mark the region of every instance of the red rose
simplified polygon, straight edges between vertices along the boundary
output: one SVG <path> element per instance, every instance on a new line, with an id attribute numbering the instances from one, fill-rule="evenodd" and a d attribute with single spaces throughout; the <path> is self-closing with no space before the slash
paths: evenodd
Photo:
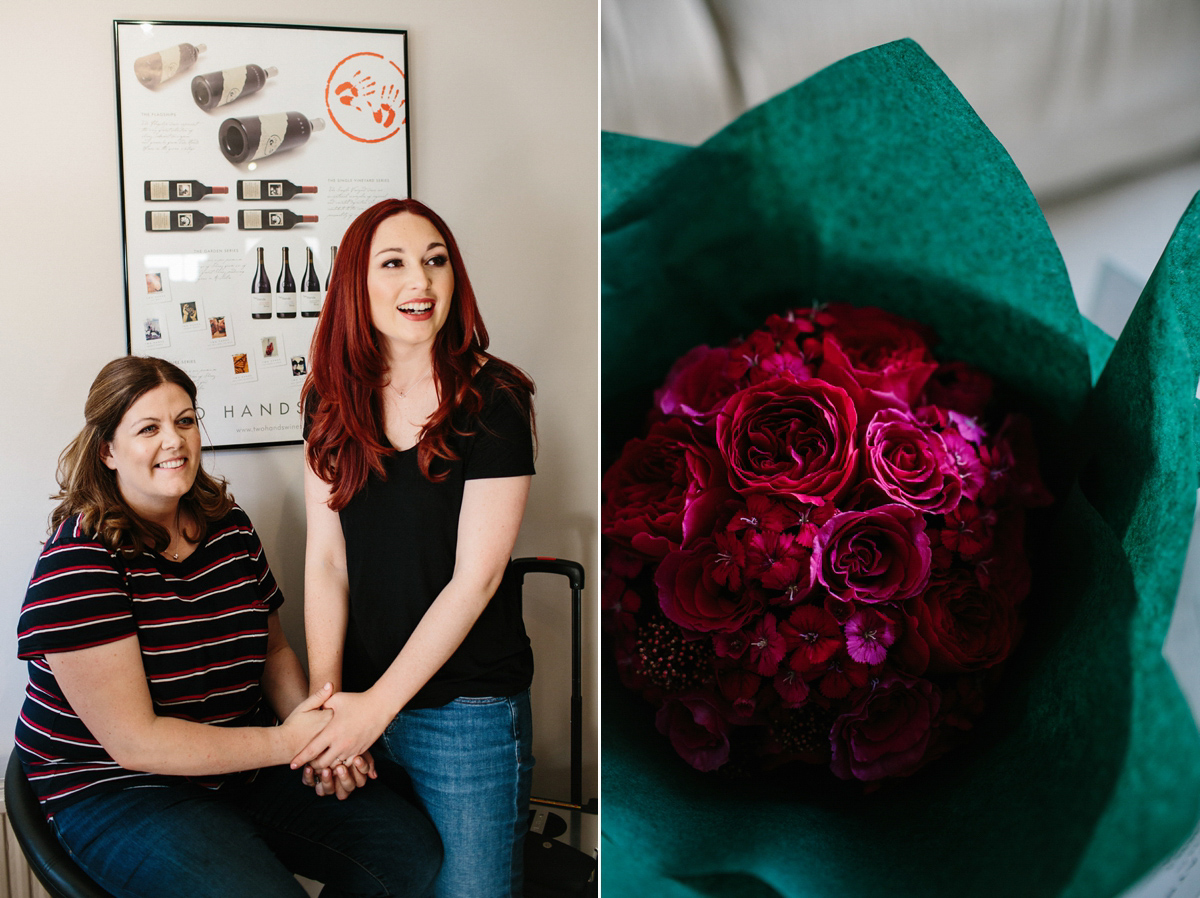
<path id="1" fill-rule="evenodd" d="M 682 543 L 682 515 L 688 480 L 686 449 L 694 440 L 686 422 L 673 418 L 654 423 L 645 438 L 632 440 L 626 444 L 619 459 L 605 474 L 602 485 L 605 498 L 602 515 L 602 533 L 622 545 L 649 558 L 661 558 L 673 547 Z"/>
<path id="2" fill-rule="evenodd" d="M 655 575 L 662 612 L 671 620 L 687 631 L 702 632 L 732 632 L 742 629 L 750 618 L 762 610 L 763 604 L 757 593 L 747 590 L 740 593 L 731 592 L 715 580 L 708 566 L 718 558 L 712 540 L 704 540 L 687 549 L 671 551 L 660 563 Z"/>
<path id="3" fill-rule="evenodd" d="M 972 573 L 959 569 L 951 569 L 932 578 L 928 588 L 913 604 L 920 636 L 930 649 L 930 673 L 965 672 L 991 667 L 1008 658 L 1018 634 L 1018 623 L 1013 604 L 994 590 L 982 587 Z"/>
<path id="4" fill-rule="evenodd" d="M 853 402 L 844 390 L 815 380 L 798 382 L 776 378 L 731 395 L 716 417 L 717 444 L 729 467 L 729 479 L 733 488 L 745 494 L 761 493 L 788 496 L 817 506 L 835 500 L 850 484 L 857 470 L 856 430 L 858 419 Z"/>
<path id="5" fill-rule="evenodd" d="M 855 392 L 854 386 L 879 397 L 891 397 L 909 406 L 913 404 L 938 366 L 930 353 L 926 340 L 913 324 L 878 308 L 858 308 L 846 305 L 831 305 L 828 310 L 836 319 L 823 336 L 823 361 L 818 372 L 819 377 Z M 877 408 L 890 403 L 877 399 L 872 405 Z"/>
<path id="6" fill-rule="evenodd" d="M 842 779 L 876 780 L 888 777 L 910 775 L 923 764 L 929 744 L 931 728 L 940 706 L 940 695 L 932 683 L 926 680 L 888 673 L 847 712 L 836 719 L 830 734 L 832 751 L 831 770 Z"/>
<path id="7" fill-rule="evenodd" d="M 697 770 L 708 771 L 717 769 L 728 760 L 730 748 L 728 737 L 728 724 L 712 698 L 699 693 L 668 698 L 659 709 L 656 716 L 656 725 L 659 731 L 668 737 L 676 752 Z"/>

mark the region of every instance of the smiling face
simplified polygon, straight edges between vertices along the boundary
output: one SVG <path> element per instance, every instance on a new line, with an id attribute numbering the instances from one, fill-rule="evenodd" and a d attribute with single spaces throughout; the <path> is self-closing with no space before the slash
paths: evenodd
<path id="1" fill-rule="evenodd" d="M 376 230 L 370 246 L 367 282 L 372 323 L 387 345 L 388 352 L 424 346 L 431 349 L 433 340 L 448 318 L 455 284 L 453 271 L 443 237 L 430 221 L 413 213 L 403 212 L 384 220 Z"/>
<path id="2" fill-rule="evenodd" d="M 201 444 L 196 412 L 186 391 L 176 384 L 166 382 L 146 392 L 130 406 L 115 429 L 111 441 L 102 448 L 102 459 L 107 467 L 116 472 L 118 490 L 134 512 L 150 520 L 174 513 L 180 498 L 190 490 L 199 469 Z"/>

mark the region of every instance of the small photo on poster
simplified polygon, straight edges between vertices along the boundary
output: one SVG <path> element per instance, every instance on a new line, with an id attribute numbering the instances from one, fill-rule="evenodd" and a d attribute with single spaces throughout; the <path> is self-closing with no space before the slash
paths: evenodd
<path id="1" fill-rule="evenodd" d="M 214 347 L 233 347 L 235 343 L 231 317 L 224 314 L 215 314 L 208 317 L 209 346 Z"/>
<path id="2" fill-rule="evenodd" d="M 257 381 L 257 374 L 253 360 L 248 352 L 236 352 L 229 356 L 230 373 L 232 381 L 236 383 Z"/>
<path id="3" fill-rule="evenodd" d="M 169 331 L 166 326 L 165 316 L 154 313 L 149 313 L 143 318 L 142 335 L 142 340 L 147 351 L 153 352 L 158 349 L 170 347 Z"/>
<path id="4" fill-rule="evenodd" d="M 305 356 L 299 355 L 291 357 L 292 376 L 296 377 L 304 377 L 307 373 L 307 365 Z"/>
<path id="5" fill-rule="evenodd" d="M 186 301 L 178 304 L 180 325 L 184 333 L 202 332 L 206 330 L 207 324 L 202 318 L 200 307 L 198 301 Z"/>
<path id="6" fill-rule="evenodd" d="M 265 367 L 279 367 L 286 364 L 286 360 L 282 346 L 281 338 L 275 335 L 261 337 L 259 347 L 259 361 Z"/>
<path id="7" fill-rule="evenodd" d="M 160 269 L 146 270 L 145 275 L 146 298 L 153 302 L 163 302 L 170 299 L 170 283 L 168 272 Z"/>

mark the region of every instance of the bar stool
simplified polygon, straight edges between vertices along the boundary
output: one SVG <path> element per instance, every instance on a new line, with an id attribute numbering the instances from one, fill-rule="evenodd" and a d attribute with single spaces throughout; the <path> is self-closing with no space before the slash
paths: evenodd
<path id="1" fill-rule="evenodd" d="M 110 894 L 94 883 L 72 860 L 51 829 L 14 749 L 9 759 L 5 777 L 4 802 L 9 824 L 37 879 L 54 898 L 113 898 Z"/>

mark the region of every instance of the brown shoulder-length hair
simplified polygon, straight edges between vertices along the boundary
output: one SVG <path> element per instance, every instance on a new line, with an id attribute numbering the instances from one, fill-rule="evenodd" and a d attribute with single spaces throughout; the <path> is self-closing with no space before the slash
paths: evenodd
<path id="1" fill-rule="evenodd" d="M 177 366 L 159 358 L 128 356 L 111 361 L 103 367 L 91 385 L 85 405 L 85 426 L 60 455 L 57 476 L 60 491 L 51 497 L 59 502 L 49 518 L 52 532 L 68 518 L 79 513 L 82 532 L 96 534 L 109 549 L 133 557 L 149 547 L 162 552 L 171 540 L 166 529 L 137 515 L 129 506 L 118 489 L 116 473 L 103 463 L 103 454 L 127 410 L 144 394 L 162 384 L 175 384 L 185 391 L 195 406 L 197 388 L 189 376 Z M 202 540 L 209 524 L 227 515 L 233 505 L 233 497 L 228 493 L 225 481 L 209 476 L 200 466 L 191 489 L 180 499 L 180 507 L 197 526 L 197 533 L 186 529 L 182 535 L 192 543 Z"/>
<path id="2" fill-rule="evenodd" d="M 385 477 L 383 459 L 391 450 L 385 444 L 381 392 L 386 385 L 387 363 L 379 337 L 372 324 L 367 281 L 371 241 L 381 222 L 405 212 L 427 219 L 442 236 L 454 277 L 454 290 L 448 318 L 434 339 L 432 367 L 440 401 L 419 435 L 417 459 L 422 475 L 435 482 L 447 476 L 430 469 L 435 459 L 453 460 L 457 457 L 452 447 L 455 413 L 479 414 L 485 397 L 472 379 L 484 362 L 501 390 L 509 394 L 532 419 L 533 382 L 524 372 L 486 352 L 490 341 L 458 246 L 446 223 L 427 206 L 413 199 L 388 199 L 365 210 L 347 229 L 337 254 L 327 294 L 312 343 L 310 370 L 302 392 L 302 406 L 310 414 L 305 457 L 316 474 L 331 486 L 330 507 L 337 512 L 364 486 L 371 471 Z"/>

